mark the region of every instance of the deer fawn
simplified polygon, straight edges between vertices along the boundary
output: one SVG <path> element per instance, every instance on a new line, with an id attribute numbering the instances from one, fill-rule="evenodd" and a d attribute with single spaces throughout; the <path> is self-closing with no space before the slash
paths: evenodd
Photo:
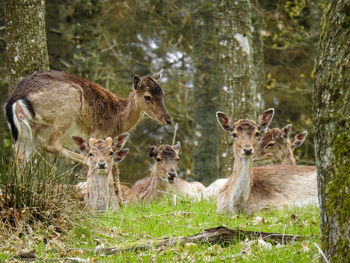
<path id="1" fill-rule="evenodd" d="M 15 141 L 16 155 L 19 160 L 27 159 L 33 150 L 40 145 L 50 152 L 56 154 L 61 153 L 72 160 L 83 162 L 82 156 L 62 147 L 62 144 L 66 146 L 72 146 L 70 136 L 76 134 L 81 134 L 85 137 L 93 137 L 98 138 L 115 137 L 131 129 L 137 124 L 144 113 L 163 125 L 171 124 L 172 120 L 164 105 L 164 93 L 157 81 L 161 77 L 160 73 L 145 77 L 133 76 L 134 88 L 127 99 L 122 99 L 96 84 L 67 73 L 56 71 L 45 71 L 24 77 L 16 86 L 5 104 L 5 112 L 8 123 Z"/>
<path id="2" fill-rule="evenodd" d="M 260 140 L 258 148 L 254 157 L 254 161 L 265 160 L 271 160 L 274 164 L 289 165 L 296 165 L 293 150 L 301 146 L 305 140 L 308 133 L 305 131 L 299 133 L 295 135 L 294 139 L 291 143 L 289 136 L 291 132 L 291 123 L 281 129 L 277 128 L 269 129 L 263 136 Z M 228 178 L 222 178 L 218 179 L 208 186 L 203 192 L 203 198 L 208 199 L 211 197 L 217 197 L 219 191 L 227 182 Z"/>
<path id="3" fill-rule="evenodd" d="M 128 134 L 124 134 L 113 140 L 110 136 L 105 139 L 106 140 L 90 138 L 88 144 L 86 142 L 83 138 L 76 136 L 71 137 L 82 153 L 87 153 L 88 156 L 84 158 L 84 164 L 89 167 L 87 181 L 79 186 L 83 196 L 87 201 L 88 206 L 94 211 L 99 212 L 104 212 L 109 206 L 113 209 L 119 209 L 121 200 L 117 198 L 115 187 L 120 187 L 115 185 L 112 172 L 113 168 L 119 168 L 113 165 L 122 161 L 128 153 L 128 149 L 122 149 L 128 138 Z"/>
<path id="4" fill-rule="evenodd" d="M 169 183 L 171 184 L 174 183 L 175 178 L 177 174 L 176 171 L 177 164 L 179 159 L 178 154 L 180 147 L 179 141 L 175 146 L 166 145 L 162 145 L 158 147 L 154 146 L 149 148 L 149 156 L 155 159 L 155 162 L 152 169 L 151 176 L 140 180 L 135 183 L 128 198 L 128 202 L 131 203 L 146 201 L 151 201 L 155 199 L 160 196 L 162 191 L 166 191 Z"/>
<path id="5" fill-rule="evenodd" d="M 291 131 L 292 124 L 289 124 L 280 129 L 278 128 L 269 129 L 264 135 L 260 141 L 255 156 L 254 160 L 271 160 L 274 164 L 289 165 L 296 165 L 296 163 L 293 152 L 294 150 L 302 145 L 305 140 L 308 133 L 305 131 L 299 133 L 295 135 L 294 140 L 291 142 L 289 138 Z"/>
<path id="6" fill-rule="evenodd" d="M 202 195 L 206 188 L 205 187 L 202 183 L 198 182 L 188 182 L 178 177 L 176 177 L 173 183 L 169 184 L 168 189 L 167 189 L 169 192 L 178 194 L 183 196 L 192 198 L 196 200 L 200 200 L 202 197 Z"/>
<path id="7" fill-rule="evenodd" d="M 231 133 L 234 140 L 233 148 L 234 156 L 233 173 L 218 194 L 217 203 L 217 208 L 219 212 L 250 212 L 269 207 L 275 207 L 280 208 L 287 205 L 299 205 L 317 201 L 316 168 L 311 166 L 283 165 L 278 165 L 252 168 L 253 157 L 258 145 L 260 132 L 267 127 L 273 118 L 274 110 L 269 109 L 259 116 L 257 123 L 251 120 L 241 120 L 234 122 L 225 114 L 221 112 L 217 112 L 217 118 L 223 129 L 227 132 Z"/>

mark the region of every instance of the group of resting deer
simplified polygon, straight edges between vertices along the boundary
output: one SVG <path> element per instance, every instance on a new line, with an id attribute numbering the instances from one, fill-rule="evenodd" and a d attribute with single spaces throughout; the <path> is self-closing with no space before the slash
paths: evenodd
<path id="1" fill-rule="evenodd" d="M 198 182 L 188 182 L 177 177 L 176 169 L 179 158 L 180 144 L 153 146 L 149 148 L 149 156 L 155 160 L 150 177 L 139 180 L 131 189 L 120 184 L 118 163 L 124 159 L 129 150 L 123 148 L 129 136 L 126 132 L 135 127 L 144 113 L 163 125 L 171 124 L 172 120 L 164 104 L 164 93 L 158 82 L 160 73 L 149 76 L 133 76 L 133 88 L 127 99 L 122 99 L 96 84 L 67 73 L 55 71 L 45 71 L 24 77 L 16 86 L 5 104 L 5 111 L 8 123 L 15 141 L 16 156 L 19 163 L 27 160 L 36 148 L 42 147 L 49 152 L 62 155 L 72 160 L 88 166 L 87 181 L 79 185 L 82 196 L 94 211 L 104 211 L 107 207 L 118 209 L 120 205 L 153 200 L 166 191 L 182 194 L 199 199 L 212 197 L 216 198 L 218 211 L 229 212 L 249 212 L 268 207 L 281 207 L 294 204 L 298 205 L 317 201 L 316 172 L 315 167 L 295 165 L 293 150 L 302 144 L 307 134 L 306 131 L 297 135 L 292 143 L 289 138 L 292 125 L 288 125 L 281 129 L 270 129 L 263 136 L 262 134 L 268 127 L 274 115 L 274 109 L 267 110 L 259 117 L 257 122 L 250 120 L 241 120 L 234 122 L 225 113 L 217 112 L 217 119 L 224 130 L 233 135 L 234 162 L 232 175 L 227 179 L 219 179 L 207 188 Z M 254 160 L 268 159 L 281 164 L 253 168 L 252 164 Z M 79 148 L 80 154 L 65 148 L 75 145 Z M 88 142 L 83 138 L 90 138 Z"/>

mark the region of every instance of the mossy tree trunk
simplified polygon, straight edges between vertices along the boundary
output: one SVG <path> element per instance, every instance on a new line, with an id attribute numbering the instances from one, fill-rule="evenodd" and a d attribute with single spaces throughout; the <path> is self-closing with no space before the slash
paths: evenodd
<path id="1" fill-rule="evenodd" d="M 8 72 L 8 80 L 9 88 L 13 89 L 14 85 L 19 81 L 21 77 L 31 74 L 34 72 L 49 69 L 49 64 L 47 46 L 46 42 L 45 21 L 45 0 L 4 0 L 6 35 L 5 39 L 6 43 L 6 56 Z"/>
<path id="2" fill-rule="evenodd" d="M 217 23 L 219 42 L 219 48 L 220 58 L 219 62 L 220 68 L 220 74 L 223 78 L 223 84 L 220 107 L 220 110 L 233 117 L 233 121 L 244 118 L 256 119 L 262 107 L 262 100 L 261 93 L 264 87 L 264 75 L 265 77 L 264 65 L 263 48 L 260 30 L 262 22 L 262 16 L 255 5 L 254 9 L 250 0 L 238 0 L 234 1 L 226 0 L 216 0 L 217 12 Z M 232 138 L 226 134 L 222 136 L 223 145 L 222 154 L 220 158 L 220 177 L 226 177 L 230 175 L 232 171 L 233 156 L 232 147 Z"/>
<path id="3" fill-rule="evenodd" d="M 329 2 L 325 10 L 321 26 L 321 32 L 315 69 L 314 92 L 314 115 L 316 131 L 315 138 L 315 146 L 320 206 L 321 212 L 321 247 L 330 262 L 347 262 L 350 258 L 350 131 L 350 109 L 349 105 L 350 99 L 350 0 L 334 0 Z"/>
<path id="4" fill-rule="evenodd" d="M 218 146 L 218 127 L 215 114 L 218 108 L 217 105 L 219 97 L 219 87 L 216 76 L 217 64 L 217 57 L 215 31 L 215 10 L 214 1 L 204 0 L 191 2 L 192 15 L 193 53 L 193 61 L 195 69 L 194 84 L 194 130 L 193 130 L 195 146 L 193 151 L 194 171 L 193 178 L 207 184 L 217 177 L 218 171 L 217 144 Z"/>

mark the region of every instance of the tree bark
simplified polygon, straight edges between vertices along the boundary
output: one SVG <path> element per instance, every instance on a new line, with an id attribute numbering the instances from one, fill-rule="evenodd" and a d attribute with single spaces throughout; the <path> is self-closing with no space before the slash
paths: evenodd
<path id="1" fill-rule="evenodd" d="M 314 117 L 316 130 L 315 141 L 316 162 L 318 174 L 318 183 L 321 214 L 321 247 L 330 262 L 347 262 L 350 257 L 350 141 L 350 109 L 349 105 L 350 97 L 350 0 L 332 0 L 325 8 L 321 26 L 321 32 L 315 69 L 314 92 Z"/>
<path id="2" fill-rule="evenodd" d="M 218 127 L 215 113 L 217 110 L 218 96 L 219 90 L 216 76 L 217 62 L 217 57 L 215 31 L 215 21 L 214 17 L 215 11 L 213 1 L 203 0 L 199 1 L 193 1 L 191 5 L 192 13 L 193 55 L 193 61 L 195 69 L 194 84 L 194 130 L 193 130 L 195 145 L 193 152 L 194 166 L 194 173 L 193 178 L 208 185 L 213 179 L 217 177 L 218 171 L 217 146 L 218 144 Z"/>
<path id="3" fill-rule="evenodd" d="M 262 107 L 262 99 L 261 92 L 264 87 L 264 67 L 263 48 L 260 30 L 262 20 L 261 13 L 259 13 L 257 7 L 253 8 L 250 0 L 239 0 L 235 1 L 225 0 L 216 0 L 217 12 L 220 57 L 219 61 L 220 69 L 220 73 L 223 77 L 223 83 L 220 110 L 231 116 L 235 121 L 244 118 L 256 119 L 257 116 Z M 224 145 L 222 151 L 223 154 L 220 159 L 220 173 L 221 177 L 228 177 L 232 172 L 233 155 L 232 150 L 232 138 L 224 134 L 222 140 Z"/>
<path id="4" fill-rule="evenodd" d="M 33 73 L 37 71 L 45 70 L 49 69 L 48 50 L 47 52 L 45 25 L 45 0 L 4 0 L 6 35 L 5 39 L 6 43 L 6 56 L 8 72 L 8 83 L 11 90 L 20 79 L 22 77 Z"/>

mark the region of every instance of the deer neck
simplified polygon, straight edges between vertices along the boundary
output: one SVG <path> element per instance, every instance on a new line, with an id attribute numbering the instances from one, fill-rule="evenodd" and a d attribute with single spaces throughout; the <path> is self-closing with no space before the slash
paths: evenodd
<path id="1" fill-rule="evenodd" d="M 229 194 L 230 209 L 241 211 L 245 208 L 249 197 L 252 183 L 252 178 L 253 174 L 252 167 L 252 158 L 246 158 L 236 155 L 235 158 L 233 168 L 233 173 L 229 179 L 229 185 L 231 186 L 229 189 L 230 193 Z"/>
<path id="2" fill-rule="evenodd" d="M 123 105 L 123 107 L 120 114 L 120 119 L 122 120 L 121 127 L 121 132 L 119 133 L 123 133 L 128 131 L 131 129 L 138 123 L 142 116 L 142 111 L 138 106 L 137 108 L 136 99 L 136 92 L 134 89 L 130 94 L 128 98 L 129 99 L 124 100 L 127 102 Z"/>
<path id="3" fill-rule="evenodd" d="M 280 164 L 283 165 L 295 165 L 296 163 L 293 152 L 290 145 L 288 146 L 290 147 L 285 147 L 288 149 L 284 151 L 281 156 L 280 160 Z"/>
<path id="4" fill-rule="evenodd" d="M 164 181 L 160 176 L 166 172 L 158 166 L 159 165 L 155 164 L 154 165 L 152 169 L 150 180 L 148 181 L 148 185 L 146 188 L 145 193 L 142 197 L 142 199 L 152 200 L 154 198 L 159 195 L 159 191 L 165 191 L 167 186 L 167 181 Z"/>
<path id="5" fill-rule="evenodd" d="M 108 173 L 100 173 L 95 170 L 97 169 L 89 169 L 89 173 L 87 181 L 88 195 L 88 200 L 89 204 L 94 211 L 103 211 L 107 208 L 109 201 L 108 180 Z"/>

